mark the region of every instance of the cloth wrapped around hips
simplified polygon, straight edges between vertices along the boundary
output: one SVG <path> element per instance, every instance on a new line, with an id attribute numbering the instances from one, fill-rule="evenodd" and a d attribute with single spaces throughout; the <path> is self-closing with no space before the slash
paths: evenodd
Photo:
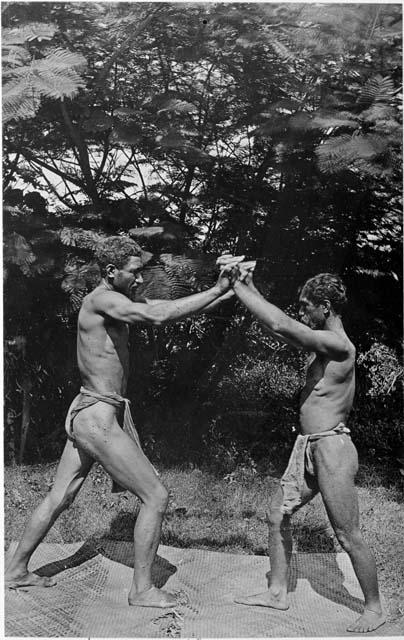
<path id="1" fill-rule="evenodd" d="M 142 450 L 139 436 L 133 421 L 130 409 L 130 401 L 116 393 L 106 393 L 102 394 L 81 387 L 80 392 L 74 399 L 68 410 L 65 423 L 65 428 L 68 438 L 74 442 L 75 438 L 73 428 L 73 423 L 75 418 L 80 411 L 93 405 L 100 401 L 120 409 L 124 406 L 123 431 L 135 442 L 138 447 Z M 124 492 L 126 489 L 118 484 L 112 479 L 112 493 Z"/>
<path id="2" fill-rule="evenodd" d="M 329 437 L 344 434 L 350 434 L 350 429 L 341 422 L 333 429 L 317 433 L 304 435 L 298 435 L 291 454 L 287 468 L 282 477 L 280 483 L 283 490 L 283 502 L 281 508 L 281 512 L 290 516 L 301 503 L 302 498 L 301 494 L 304 481 L 305 471 L 315 477 L 315 470 L 310 448 L 310 443 L 324 437 Z"/>

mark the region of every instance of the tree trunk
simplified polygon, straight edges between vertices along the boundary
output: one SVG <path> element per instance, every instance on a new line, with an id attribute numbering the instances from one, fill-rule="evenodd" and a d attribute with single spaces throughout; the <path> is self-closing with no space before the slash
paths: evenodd
<path id="1" fill-rule="evenodd" d="M 29 373 L 25 373 L 21 384 L 23 396 L 22 403 L 21 433 L 18 461 L 22 465 L 24 455 L 27 437 L 30 423 L 31 409 L 31 392 L 33 384 Z"/>

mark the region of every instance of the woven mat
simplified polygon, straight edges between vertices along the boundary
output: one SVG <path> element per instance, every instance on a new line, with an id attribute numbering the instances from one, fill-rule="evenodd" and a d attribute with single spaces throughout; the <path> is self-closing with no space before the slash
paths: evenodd
<path id="1" fill-rule="evenodd" d="M 348 557 L 344 554 L 293 554 L 289 587 L 291 607 L 287 612 L 237 605 L 232 601 L 235 595 L 260 592 L 267 587 L 266 575 L 269 569 L 269 561 L 266 557 L 174 548 L 161 545 L 152 571 L 155 584 L 177 593 L 179 605 L 173 610 L 145 609 L 127 606 L 127 594 L 132 578 L 132 546 L 129 542 L 102 541 L 67 545 L 42 544 L 33 556 L 30 568 L 43 575 L 57 575 L 57 586 L 48 589 L 8 590 L 5 595 L 5 636 L 52 637 L 143 637 L 217 637 L 331 637 L 353 635 L 345 632 L 346 626 L 357 617 L 362 608 L 361 594 Z M 404 627 L 397 624 L 386 624 L 371 635 L 395 636 L 404 635 Z"/>

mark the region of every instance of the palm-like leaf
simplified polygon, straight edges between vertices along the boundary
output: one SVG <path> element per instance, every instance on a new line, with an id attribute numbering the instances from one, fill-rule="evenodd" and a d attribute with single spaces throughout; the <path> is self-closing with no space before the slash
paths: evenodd
<path id="1" fill-rule="evenodd" d="M 84 249 L 94 250 L 97 244 L 106 237 L 94 231 L 81 229 L 80 227 L 74 228 L 64 227 L 59 233 L 60 240 L 64 245 Z"/>
<path id="2" fill-rule="evenodd" d="M 32 265 L 36 262 L 36 257 L 30 245 L 24 237 L 19 234 L 13 232 L 6 235 L 4 239 L 4 260 L 6 264 L 13 264 L 19 267 L 24 274 L 28 276 L 32 273 Z"/>
<path id="3" fill-rule="evenodd" d="M 391 100 L 394 90 L 394 85 L 393 80 L 389 77 L 383 77 L 379 75 L 369 79 L 362 90 L 357 103 L 362 106 L 369 106 L 374 103 L 383 102 L 388 102 Z"/>
<path id="4" fill-rule="evenodd" d="M 161 254 L 159 258 L 160 264 L 146 267 L 143 272 L 144 284 L 138 289 L 137 296 L 140 298 L 175 299 L 186 296 L 211 286 L 214 281 L 218 271 L 214 257 L 205 255 L 187 257 L 183 255 Z"/>
<path id="5" fill-rule="evenodd" d="M 6 122 L 13 119 L 29 118 L 34 116 L 39 107 L 41 97 L 55 99 L 72 98 L 85 84 L 78 73 L 87 65 L 85 58 L 80 54 L 59 48 L 48 49 L 44 51 L 44 57 L 37 59 L 32 59 L 28 51 L 22 47 L 15 46 L 34 39 L 51 39 L 57 29 L 52 25 L 44 25 L 40 23 L 32 23 L 16 29 L 6 29 L 4 56 L 5 66 L 3 73 L 4 84 L 3 89 L 3 120 Z"/>
<path id="6" fill-rule="evenodd" d="M 381 136 L 377 135 L 365 135 L 349 136 L 348 134 L 328 139 L 316 149 L 320 170 L 325 172 L 332 173 L 355 166 L 366 170 L 370 161 L 382 155 L 387 151 L 389 142 Z"/>
<path id="7" fill-rule="evenodd" d="M 6 28 L 2 30 L 2 46 L 7 46 L 15 44 L 22 44 L 37 39 L 38 41 L 45 40 L 50 40 L 55 34 L 57 30 L 57 26 L 51 23 L 30 22 L 30 23 L 13 28 Z"/>

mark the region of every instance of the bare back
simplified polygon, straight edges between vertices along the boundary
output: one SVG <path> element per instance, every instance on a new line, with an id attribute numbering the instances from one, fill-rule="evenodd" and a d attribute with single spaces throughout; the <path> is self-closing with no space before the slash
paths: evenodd
<path id="1" fill-rule="evenodd" d="M 300 423 L 303 434 L 314 433 L 331 429 L 341 422 L 346 422 L 352 407 L 355 390 L 355 348 L 344 332 L 341 336 L 346 340 L 348 347 L 347 356 L 342 360 L 333 360 L 332 358 L 313 353 L 308 358 L 305 384 L 300 397 Z"/>
<path id="2" fill-rule="evenodd" d="M 129 366 L 128 340 L 129 328 L 127 323 L 114 319 L 98 310 L 97 298 L 101 293 L 105 293 L 105 289 L 101 285 L 85 297 L 78 318 L 77 357 L 83 386 L 100 393 L 109 392 L 115 392 L 119 394 L 124 394 L 126 390 Z"/>

